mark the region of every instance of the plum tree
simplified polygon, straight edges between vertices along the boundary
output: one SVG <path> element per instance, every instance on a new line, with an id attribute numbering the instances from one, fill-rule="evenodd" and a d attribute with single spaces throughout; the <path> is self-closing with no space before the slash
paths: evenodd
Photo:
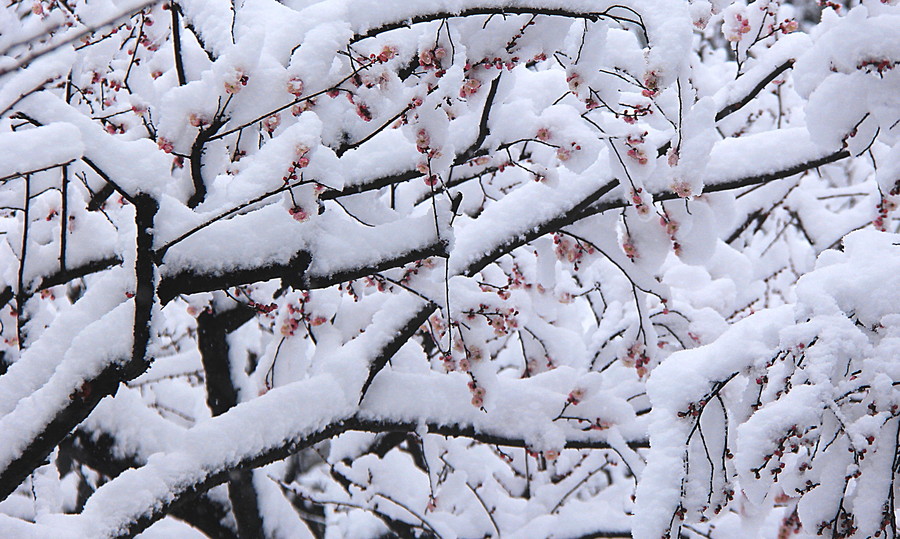
<path id="1" fill-rule="evenodd" d="M 298 0 L 107 2 L 37 0 L 0 7 L 0 337 L 0 531 L 15 537 L 189 536 L 232 537 L 720 537 L 830 533 L 834 538 L 896 535 L 895 487 L 900 373 L 893 364 L 900 318 L 896 207 L 900 189 L 900 9 L 893 1 L 803 2 L 511 0 L 422 1 Z"/>

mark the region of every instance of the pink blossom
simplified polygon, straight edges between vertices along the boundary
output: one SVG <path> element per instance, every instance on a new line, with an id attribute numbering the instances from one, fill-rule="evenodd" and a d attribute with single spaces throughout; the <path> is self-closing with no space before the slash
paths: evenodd
<path id="1" fill-rule="evenodd" d="M 296 97 L 300 97 L 302 95 L 304 87 L 303 81 L 298 77 L 294 76 L 287 83 L 287 91 Z"/>
<path id="2" fill-rule="evenodd" d="M 273 133 L 280 123 L 280 115 L 276 113 L 270 116 L 263 120 L 262 124 L 264 129 L 269 133 Z"/>

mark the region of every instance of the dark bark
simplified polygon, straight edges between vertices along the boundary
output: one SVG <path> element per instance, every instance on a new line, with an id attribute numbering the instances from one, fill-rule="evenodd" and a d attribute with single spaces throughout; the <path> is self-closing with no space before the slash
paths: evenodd
<path id="1" fill-rule="evenodd" d="M 194 192 L 188 200 L 187 205 L 191 208 L 195 208 L 205 200 L 207 190 L 202 172 L 202 157 L 205 150 L 205 146 L 226 122 L 222 117 L 217 115 L 213 120 L 210 125 L 201 129 L 192 145 L 189 157 L 190 171 L 194 189 Z"/>
<path id="2" fill-rule="evenodd" d="M 115 265 L 121 264 L 122 260 L 115 256 L 90 261 L 79 267 L 64 269 L 50 275 L 44 276 L 34 288 L 26 291 L 29 294 L 48 288 L 67 283 L 71 281 L 109 268 Z M 8 286 L 0 291 L 0 307 L 4 306 L 15 296 L 12 287 Z"/>
<path id="3" fill-rule="evenodd" d="M 229 480 L 232 470 L 257 468 L 285 458 L 299 451 L 348 431 L 357 431 L 378 433 L 396 431 L 417 432 L 422 427 L 417 423 L 402 423 L 371 421 L 353 417 L 346 420 L 332 423 L 313 433 L 298 439 L 286 440 L 282 445 L 268 449 L 254 455 L 247 455 L 232 467 L 212 472 L 204 480 L 188 485 L 181 485 L 172 502 L 163 502 L 147 508 L 146 512 L 136 516 L 132 522 L 125 524 L 117 537 L 132 537 L 167 514 L 170 506 L 183 503 L 219 484 Z M 526 448 L 528 444 L 523 439 L 507 437 L 478 432 L 474 427 L 468 425 L 426 424 L 429 433 L 453 437 L 465 437 L 484 443 L 502 446 Z M 565 444 L 565 448 L 592 449 L 612 449 L 605 441 L 572 441 Z M 647 440 L 629 441 L 629 446 L 636 449 L 650 447 Z"/>
<path id="4" fill-rule="evenodd" d="M 408 27 L 412 25 L 453 18 L 463 18 L 482 15 L 536 15 L 564 17 L 570 19 L 580 19 L 595 22 L 602 19 L 606 19 L 635 24 L 643 28 L 643 24 L 638 15 L 634 18 L 618 15 L 613 15 L 609 12 L 618 7 L 624 11 L 634 13 L 628 8 L 621 6 L 613 6 L 601 12 L 582 12 L 561 8 L 530 6 L 505 6 L 503 7 L 475 7 L 455 12 L 439 12 L 422 14 L 404 20 L 392 21 L 371 29 L 364 33 L 355 35 L 349 42 L 355 43 L 361 40 L 377 36 L 385 32 Z M 648 37 L 644 34 L 645 42 Z"/>
<path id="5" fill-rule="evenodd" d="M 141 374 L 149 365 L 146 353 L 150 335 L 149 321 L 154 300 L 154 267 L 152 259 L 152 227 L 157 208 L 156 201 L 147 195 L 141 195 L 135 198 L 137 234 L 137 255 L 135 265 L 136 284 L 135 295 L 135 315 L 133 329 L 133 344 L 131 358 L 122 363 L 111 363 L 97 375 L 85 381 L 78 388 L 72 388 L 68 404 L 58 411 L 54 418 L 33 437 L 19 456 L 12 460 L 8 466 L 0 472 L 0 499 L 4 499 L 38 467 L 42 465 L 53 450 L 70 432 L 90 414 L 103 397 L 115 394 L 120 382 L 130 380 Z"/>
<path id="6" fill-rule="evenodd" d="M 231 375 L 232 370 L 229 346 L 227 340 L 228 333 L 236 329 L 251 319 L 255 314 L 254 309 L 242 305 L 223 312 L 204 311 L 197 318 L 198 345 L 204 370 L 208 404 L 213 416 L 219 416 L 238 404 L 238 393 Z M 263 522 L 258 503 L 258 496 L 253 483 L 253 470 L 237 470 L 232 473 L 228 482 L 228 490 L 234 516 L 237 523 L 239 537 L 249 539 L 264 536 Z"/>
<path id="7" fill-rule="evenodd" d="M 226 289 L 231 287 L 279 278 L 286 285 L 298 289 L 320 289 L 394 268 L 419 260 L 435 256 L 447 256 L 447 244 L 436 238 L 433 243 L 401 254 L 392 258 L 379 260 L 370 264 L 336 270 L 328 274 L 319 274 L 310 272 L 311 256 L 306 252 L 298 252 L 289 263 L 278 263 L 217 273 L 200 273 L 195 270 L 186 270 L 170 275 L 163 275 L 157 292 L 162 303 L 167 303 L 180 294 L 188 294 Z"/>
<path id="8" fill-rule="evenodd" d="M 77 429 L 71 436 L 67 437 L 60 445 L 57 463 L 60 469 L 60 474 L 64 475 L 77 464 L 82 464 L 109 478 L 113 479 L 126 470 L 140 467 L 146 463 L 145 459 L 136 456 L 120 455 L 121 451 L 115 449 L 115 439 L 108 433 L 93 434 L 81 429 Z M 236 531 L 229 520 L 229 508 L 211 498 L 205 493 L 188 503 L 173 507 L 170 515 L 192 526 L 212 538 L 231 539 L 239 539 Z"/>
<path id="9" fill-rule="evenodd" d="M 771 82 L 782 73 L 793 66 L 795 60 L 788 60 L 778 66 L 758 83 L 749 93 L 739 100 L 724 107 L 717 113 L 715 120 L 719 121 L 731 114 L 742 108 L 754 98 Z"/>
<path id="10" fill-rule="evenodd" d="M 201 273 L 191 270 L 186 270 L 170 275 L 163 276 L 159 284 L 158 295 L 162 303 L 167 303 L 180 294 L 189 294 L 217 290 L 221 290 L 240 285 L 280 278 L 293 285 L 303 283 L 310 261 L 310 255 L 305 252 L 299 252 L 287 263 L 270 264 L 218 273 Z"/>
<path id="11" fill-rule="evenodd" d="M 170 6 L 171 18 L 172 38 L 174 53 L 174 58 L 177 77 L 179 86 L 183 86 L 187 83 L 182 53 L 181 32 L 181 28 L 179 19 L 180 11 L 180 6 L 174 5 Z"/>
<path id="12" fill-rule="evenodd" d="M 396 335 L 404 338 L 395 338 L 388 343 L 370 363 L 369 372 L 368 376 L 362 387 L 359 402 L 362 403 L 367 391 L 377 374 L 385 367 L 387 363 L 438 307 L 433 302 L 427 302 L 409 319 L 407 323 Z"/>

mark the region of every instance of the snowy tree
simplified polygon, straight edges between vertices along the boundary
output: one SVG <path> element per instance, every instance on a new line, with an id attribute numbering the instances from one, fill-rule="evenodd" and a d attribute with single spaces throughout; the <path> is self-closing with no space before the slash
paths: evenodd
<path id="1" fill-rule="evenodd" d="M 0 7 L 0 530 L 5 537 L 421 537 L 750 537 L 898 535 L 895 479 L 900 469 L 900 238 L 896 210 L 900 187 L 900 10 L 895 1 L 557 0 L 244 0 L 125 1 L 37 0 Z"/>

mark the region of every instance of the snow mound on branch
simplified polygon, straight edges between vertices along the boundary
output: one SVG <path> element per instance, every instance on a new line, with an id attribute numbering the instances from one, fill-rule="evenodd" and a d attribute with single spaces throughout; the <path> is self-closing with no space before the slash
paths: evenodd
<path id="1" fill-rule="evenodd" d="M 853 507 L 861 529 L 878 530 L 881 502 L 860 490 L 844 493 L 844 475 L 862 470 L 861 484 L 871 484 L 880 492 L 878 465 L 880 444 L 873 445 L 887 417 L 874 406 L 897 401 L 889 381 L 896 374 L 891 359 L 896 353 L 895 337 L 900 321 L 900 236 L 864 229 L 845 237 L 842 251 L 830 250 L 821 254 L 814 270 L 800 279 L 796 289 L 797 303 L 758 312 L 736 323 L 712 344 L 672 354 L 653 371 L 646 387 L 653 406 L 649 427 L 652 450 L 638 486 L 633 535 L 637 538 L 657 538 L 679 522 L 678 511 L 705 511 L 706 493 L 700 503 L 691 482 L 698 473 L 710 482 L 708 471 L 696 472 L 691 453 L 698 429 L 707 429 L 702 444 L 735 449 L 733 464 L 722 462 L 734 483 L 723 483 L 724 488 L 741 489 L 745 504 L 761 504 L 781 487 L 786 493 L 805 486 L 801 478 L 820 483 L 798 505 L 803 526 L 814 529 L 833 518 L 839 502 Z M 792 468 L 804 458 L 788 456 L 788 447 L 814 443 L 825 425 L 824 416 L 839 418 L 837 449 L 822 449 L 794 474 Z M 863 401 L 843 402 L 841 395 L 862 391 L 872 395 L 867 413 L 858 413 Z M 726 440 L 710 425 L 714 414 L 720 419 L 726 408 L 731 426 Z M 768 384 L 778 376 L 789 381 L 786 391 L 773 392 L 778 383 Z M 721 399 L 711 414 L 706 405 L 715 398 Z M 859 458 L 867 446 L 872 456 Z M 852 377 L 843 376 L 845 370 L 855 372 Z"/>

